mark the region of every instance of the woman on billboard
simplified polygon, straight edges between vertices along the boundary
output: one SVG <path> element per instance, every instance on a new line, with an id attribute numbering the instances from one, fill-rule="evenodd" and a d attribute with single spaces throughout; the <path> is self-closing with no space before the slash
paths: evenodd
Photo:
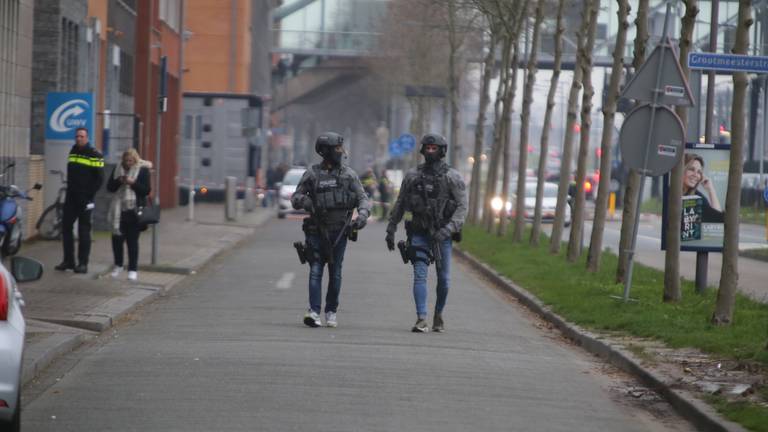
<path id="1" fill-rule="evenodd" d="M 683 189 L 683 196 L 696 196 L 701 198 L 701 208 L 702 212 L 701 217 L 702 222 L 707 222 L 720 223 L 724 222 L 724 214 L 712 181 L 704 175 L 704 161 L 702 157 L 695 153 L 686 153 L 684 156 L 685 168 L 682 187 Z"/>

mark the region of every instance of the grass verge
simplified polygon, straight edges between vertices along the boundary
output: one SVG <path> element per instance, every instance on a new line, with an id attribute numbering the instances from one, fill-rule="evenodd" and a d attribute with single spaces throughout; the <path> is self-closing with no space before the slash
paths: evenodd
<path id="1" fill-rule="evenodd" d="M 759 303 L 741 295 L 737 296 L 733 324 L 726 327 L 713 326 L 709 320 L 715 306 L 716 290 L 710 289 L 703 295 L 695 294 L 693 282 L 684 281 L 682 285 L 683 299 L 677 303 L 662 302 L 664 272 L 635 263 L 631 295 L 636 302 L 625 303 L 612 297 L 623 295 L 623 285 L 614 282 L 617 256 L 607 252 L 602 255 L 601 270 L 593 274 L 585 270 L 586 253 L 577 263 L 567 263 L 563 252 L 554 256 L 548 252 L 548 242 L 545 238 L 537 249 L 526 243 L 513 244 L 510 237 L 500 238 L 474 226 L 467 226 L 461 247 L 536 296 L 556 313 L 568 320 L 585 328 L 600 331 L 621 332 L 638 337 L 658 339 L 673 348 L 692 347 L 710 353 L 744 362 L 756 363 L 763 367 L 768 366 L 768 353 L 766 349 L 768 317 L 768 305 Z M 740 420 L 744 409 L 726 408 L 724 415 L 745 425 L 754 423 Z M 763 418 L 768 415 L 768 407 L 753 406 L 758 415 L 749 414 L 749 418 Z M 750 429 L 760 431 L 768 431 L 768 422 L 763 422 L 760 427 Z"/>

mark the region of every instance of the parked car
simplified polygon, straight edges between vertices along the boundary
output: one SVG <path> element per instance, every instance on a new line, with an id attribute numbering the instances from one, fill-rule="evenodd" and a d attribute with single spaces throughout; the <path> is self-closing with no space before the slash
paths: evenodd
<path id="1" fill-rule="evenodd" d="M 284 218 L 289 214 L 306 214 L 305 210 L 294 210 L 291 203 L 290 199 L 303 175 L 306 170 L 304 167 L 293 167 L 287 171 L 278 187 L 278 218 Z"/>
<path id="2" fill-rule="evenodd" d="M 25 337 L 25 322 L 22 312 L 23 300 L 20 292 L 15 284 L 39 279 L 43 272 L 43 266 L 39 262 L 29 258 L 16 256 L 11 259 L 11 269 L 10 273 L 0 262 L 0 430 L 7 431 L 19 431 L 21 411 L 20 403 L 22 366 L 22 360 Z"/>
<path id="3" fill-rule="evenodd" d="M 545 182 L 541 208 L 542 212 L 542 222 L 553 222 L 554 220 L 557 201 L 558 184 L 550 182 Z M 526 180 L 524 207 L 524 218 L 528 221 L 532 222 L 534 217 L 536 200 L 537 181 Z M 500 197 L 495 197 L 492 203 L 493 211 L 500 212 L 502 207 L 505 209 L 507 216 L 511 218 L 515 217 L 516 185 L 512 184 L 510 187 L 510 196 L 504 203 Z M 569 205 L 565 207 L 565 227 L 571 224 L 571 209 L 569 201 Z"/>

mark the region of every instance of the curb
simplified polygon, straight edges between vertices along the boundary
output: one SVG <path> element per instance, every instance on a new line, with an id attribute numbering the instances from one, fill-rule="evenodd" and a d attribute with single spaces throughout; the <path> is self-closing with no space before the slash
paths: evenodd
<path id="1" fill-rule="evenodd" d="M 666 399 L 680 415 L 693 424 L 698 430 L 717 432 L 746 432 L 747 430 L 740 425 L 723 418 L 710 406 L 696 398 L 687 391 L 673 388 L 674 384 L 652 371 L 643 367 L 639 361 L 628 352 L 603 340 L 598 336 L 568 322 L 553 312 L 533 295 L 467 252 L 454 247 L 453 253 L 466 264 L 478 271 L 496 285 L 514 296 L 526 307 L 554 325 L 565 336 L 589 352 L 602 358 L 622 370 L 635 376 Z"/>
<path id="2" fill-rule="evenodd" d="M 85 333 L 55 333 L 45 338 L 43 342 L 37 343 L 32 345 L 28 348 L 25 347 L 24 358 L 31 358 L 30 363 L 25 363 L 22 371 L 21 386 L 25 386 L 36 378 L 38 374 L 52 364 L 55 360 L 71 351 L 86 341 L 95 336 Z"/>

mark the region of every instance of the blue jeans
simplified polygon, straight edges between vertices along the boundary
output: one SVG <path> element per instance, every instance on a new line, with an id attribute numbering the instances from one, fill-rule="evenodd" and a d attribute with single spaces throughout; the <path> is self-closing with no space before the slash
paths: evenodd
<path id="1" fill-rule="evenodd" d="M 426 318 L 427 314 L 427 284 L 428 268 L 427 253 L 420 248 L 430 249 L 431 240 L 428 235 L 418 234 L 414 234 L 411 239 L 411 246 L 419 248 L 416 252 L 417 259 L 413 263 L 414 272 L 413 293 L 418 318 Z M 450 283 L 450 269 L 452 246 L 452 241 L 450 238 L 440 242 L 441 259 L 441 268 L 437 275 L 436 303 L 435 308 L 436 313 L 441 313 L 445 306 Z"/>
<path id="2" fill-rule="evenodd" d="M 338 302 L 342 279 L 342 266 L 347 240 L 346 235 L 341 238 L 333 249 L 333 255 L 334 263 L 328 265 L 329 271 L 329 278 L 326 299 L 325 312 L 336 312 L 338 307 Z M 321 312 L 322 283 L 323 273 L 326 262 L 321 259 L 311 263 L 309 278 L 309 305 L 311 310 L 317 313 Z M 307 237 L 307 242 L 315 253 L 315 257 L 322 257 L 321 239 L 319 235 L 309 234 Z M 332 243 L 339 235 L 339 231 L 329 231 L 329 238 Z"/>

